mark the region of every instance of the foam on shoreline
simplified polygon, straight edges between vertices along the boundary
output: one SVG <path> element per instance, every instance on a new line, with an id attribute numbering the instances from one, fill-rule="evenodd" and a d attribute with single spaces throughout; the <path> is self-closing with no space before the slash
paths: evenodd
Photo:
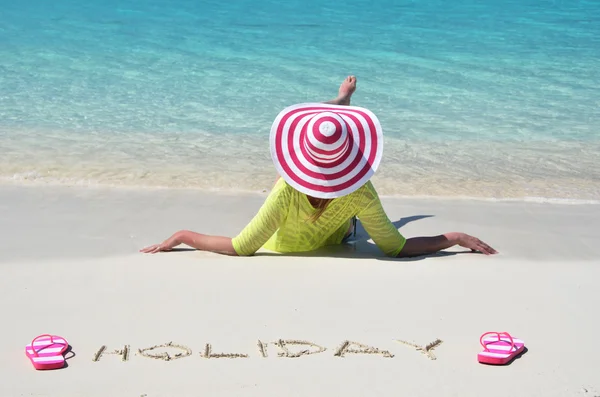
<path id="1" fill-rule="evenodd" d="M 86 138 L 60 134 L 51 140 L 42 133 L 33 134 L 23 131 L 18 135 L 24 137 L 0 141 L 0 150 L 4 154 L 0 161 L 0 183 L 27 185 L 54 185 L 100 187 L 151 188 L 185 188 L 212 191 L 261 192 L 271 189 L 276 173 L 271 161 L 266 137 L 255 135 L 221 134 L 218 139 L 215 135 L 206 133 L 171 135 L 165 137 L 149 134 L 132 135 L 106 134 Z M 398 197 L 413 197 L 472 198 L 498 200 L 510 199 L 573 203 L 599 201 L 600 194 L 600 142 L 564 142 L 560 143 L 540 142 L 446 142 L 442 144 L 387 138 L 384 145 L 384 156 L 380 167 L 373 179 L 380 194 Z"/>

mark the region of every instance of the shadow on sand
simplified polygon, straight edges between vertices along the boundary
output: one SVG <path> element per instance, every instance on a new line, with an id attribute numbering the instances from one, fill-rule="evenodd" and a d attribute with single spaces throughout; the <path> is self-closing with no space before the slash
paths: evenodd
<path id="1" fill-rule="evenodd" d="M 402 258 L 394 258 L 385 256 L 375 244 L 369 241 L 370 237 L 359 220 L 357 223 L 356 234 L 343 244 L 324 247 L 313 251 L 293 253 L 258 252 L 253 256 L 274 256 L 297 257 L 328 257 L 354 259 L 373 259 L 391 261 L 418 261 L 430 258 L 435 258 L 453 256 L 460 254 L 478 254 L 470 250 L 460 251 L 441 251 L 436 253 L 412 257 Z M 415 215 L 413 216 L 405 217 L 393 222 L 394 226 L 399 229 L 412 222 L 427 218 L 433 217 L 435 215 Z M 170 252 L 179 252 L 196 251 L 193 248 L 175 248 Z"/>

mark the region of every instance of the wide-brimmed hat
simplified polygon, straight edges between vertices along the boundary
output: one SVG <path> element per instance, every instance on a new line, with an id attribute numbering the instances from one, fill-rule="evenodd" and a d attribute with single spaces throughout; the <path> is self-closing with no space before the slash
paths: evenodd
<path id="1" fill-rule="evenodd" d="M 279 113 L 272 126 L 270 136 L 270 147 L 272 159 L 279 173 L 284 180 L 298 191 L 317 198 L 337 198 L 351 193 L 366 183 L 376 171 L 381 160 L 383 148 L 383 138 L 381 126 L 378 119 L 371 111 L 360 107 L 335 105 L 319 103 L 304 103 L 290 106 Z"/>

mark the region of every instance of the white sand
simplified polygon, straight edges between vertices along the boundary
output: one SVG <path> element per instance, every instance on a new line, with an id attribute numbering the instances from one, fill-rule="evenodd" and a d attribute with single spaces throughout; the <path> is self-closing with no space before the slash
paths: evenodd
<path id="1" fill-rule="evenodd" d="M 406 260 L 387 260 L 366 240 L 344 249 L 329 250 L 329 257 L 261 255 L 249 258 L 233 258 L 193 251 L 148 255 L 136 253 L 140 247 L 159 241 L 178 229 L 187 228 L 209 233 L 233 235 L 245 225 L 263 201 L 263 196 L 234 196 L 185 191 L 146 191 L 4 186 L 0 188 L 0 272 L 1 339 L 4 352 L 0 361 L 0 396 L 196 396 L 200 395 L 305 396 L 599 396 L 600 390 L 599 331 L 600 265 L 595 249 L 600 221 L 600 206 L 478 202 L 470 201 L 384 199 L 385 208 L 406 237 L 457 230 L 477 235 L 500 251 L 494 258 L 468 253 Z M 24 347 L 36 334 L 52 333 L 67 337 L 75 353 L 67 368 L 55 371 L 35 371 L 24 353 Z M 482 366 L 476 362 L 481 332 L 505 330 L 525 340 L 529 351 L 507 367 Z M 109 354 L 92 363 L 93 354 L 104 344 L 110 351 L 130 344 L 132 351 L 171 341 L 191 347 L 192 356 L 166 362 L 131 354 L 127 363 Z M 260 357 L 257 340 L 267 342 L 285 339 L 309 340 L 328 349 L 322 353 L 293 359 L 277 357 L 278 348 L 270 345 L 268 358 Z M 334 357 L 335 349 L 346 339 L 390 351 L 394 356 L 348 354 L 345 358 Z M 438 338 L 444 341 L 435 351 L 436 361 L 394 340 L 401 339 L 424 345 Z M 212 343 L 214 353 L 248 353 L 248 359 L 201 358 L 206 343 Z M 306 348 L 289 347 L 295 352 Z"/>

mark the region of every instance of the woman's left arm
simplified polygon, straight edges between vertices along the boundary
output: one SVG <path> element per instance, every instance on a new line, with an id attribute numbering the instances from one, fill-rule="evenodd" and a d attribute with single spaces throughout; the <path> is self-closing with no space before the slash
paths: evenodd
<path id="1" fill-rule="evenodd" d="M 160 244 L 151 245 L 140 250 L 140 252 L 147 253 L 155 253 L 163 251 L 170 251 L 175 247 L 181 244 L 184 244 L 196 249 L 234 256 L 238 255 L 233 246 L 232 242 L 232 238 L 229 237 L 206 235 L 186 230 L 182 230 L 177 232 Z"/>

